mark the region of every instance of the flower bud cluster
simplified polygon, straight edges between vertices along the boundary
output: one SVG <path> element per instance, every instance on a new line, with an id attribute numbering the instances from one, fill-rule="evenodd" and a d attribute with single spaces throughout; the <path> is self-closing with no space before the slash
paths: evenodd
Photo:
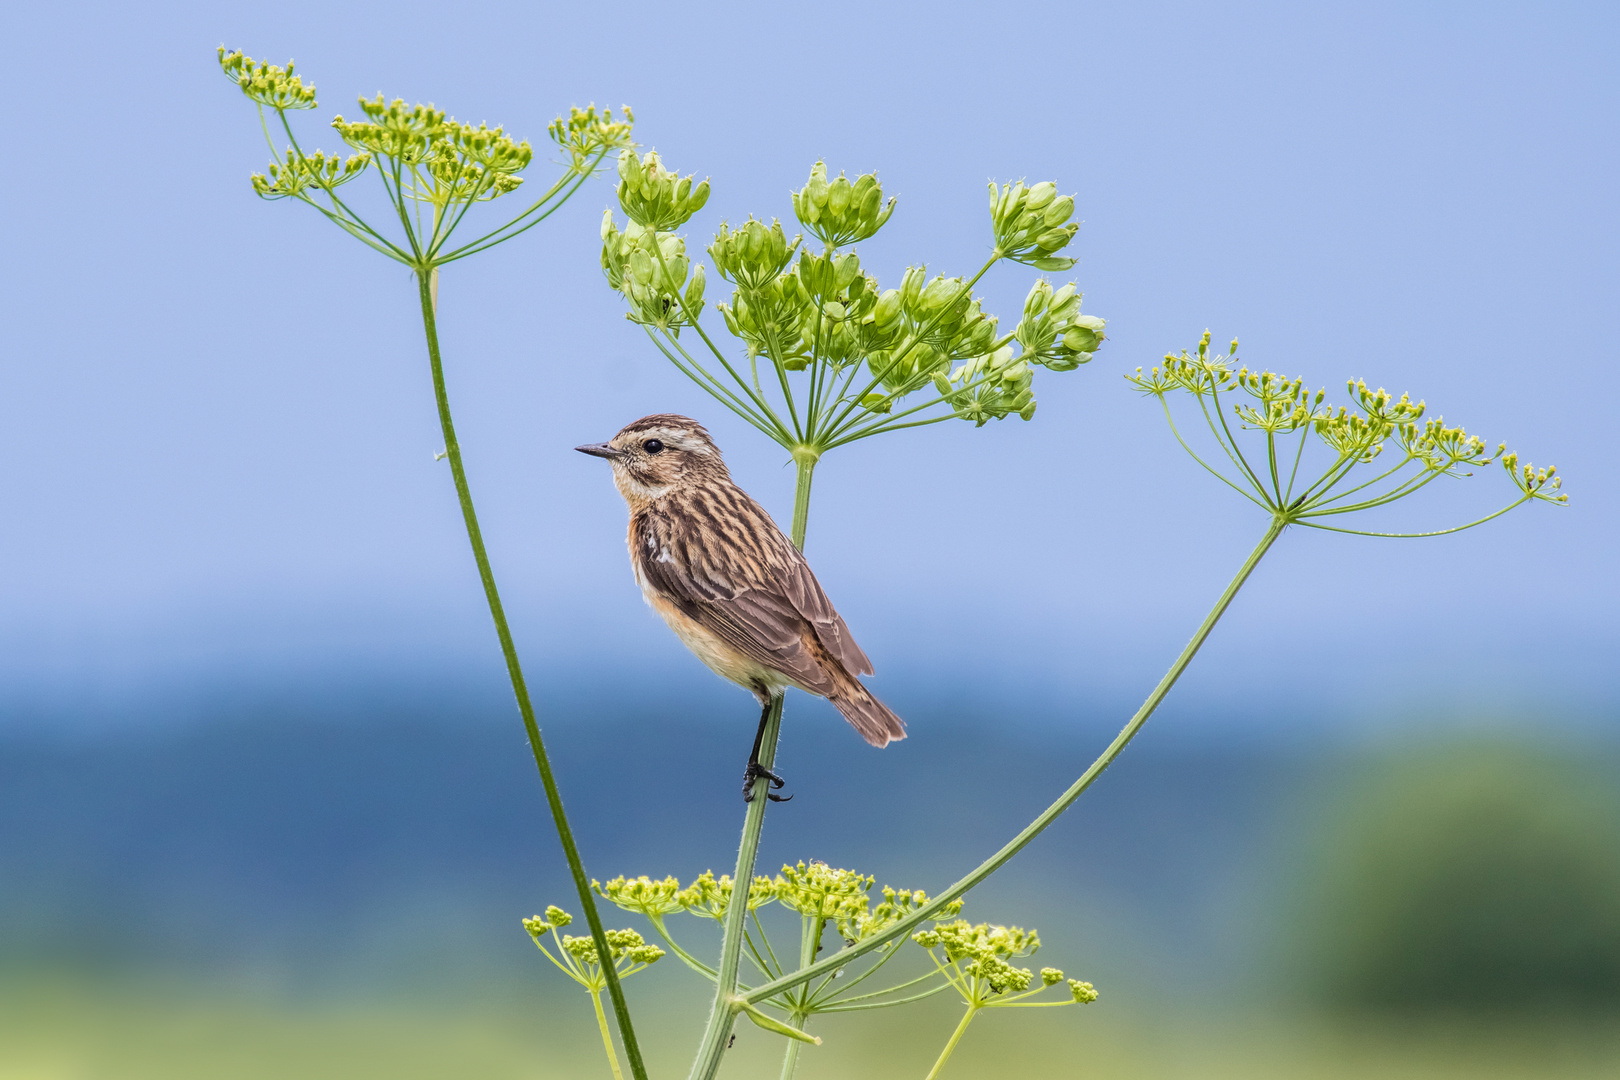
<path id="1" fill-rule="evenodd" d="M 796 236 L 789 242 L 779 221 L 773 220 L 770 227 L 750 216 L 746 222 L 734 230 L 722 223 L 707 251 L 722 278 L 746 290 L 755 290 L 767 287 L 788 267 L 803 238 Z"/>
<path id="2" fill-rule="evenodd" d="M 1137 367 L 1135 375 L 1127 375 L 1126 379 L 1142 391 L 1160 398 L 1174 390 L 1182 390 L 1198 397 L 1230 389 L 1235 385 L 1236 375 L 1229 367 L 1238 347 L 1237 339 L 1232 340 L 1226 356 L 1210 354 L 1211 333 L 1207 330 L 1203 333 L 1194 357 L 1184 350 L 1179 354 L 1166 354 L 1160 366 L 1155 366 L 1147 376 Z"/>
<path id="3" fill-rule="evenodd" d="M 697 916 L 722 921 L 727 913 L 734 890 L 731 875 L 722 875 L 717 880 L 712 871 L 706 871 L 688 886 L 675 894 L 675 899 L 682 910 Z M 753 910 L 770 903 L 775 899 L 775 882 L 769 877 L 755 876 L 748 895 L 748 908 Z M 617 898 L 608 897 L 623 906 Z M 654 883 L 660 889 L 664 883 Z M 630 910 L 643 910 L 632 906 Z"/>
<path id="4" fill-rule="evenodd" d="M 572 921 L 572 916 L 561 908 L 552 905 L 547 907 L 544 917 L 538 915 L 522 920 L 525 929 L 537 941 L 549 931 L 569 925 Z"/>
<path id="5" fill-rule="evenodd" d="M 835 922 L 842 930 L 846 925 L 851 926 L 868 913 L 869 903 L 868 892 L 874 884 L 874 878 L 854 871 L 833 868 L 821 861 L 800 862 L 795 865 L 784 865 L 774 884 L 775 897 L 779 904 L 803 915 Z"/>
<path id="6" fill-rule="evenodd" d="M 401 98 L 387 103 L 381 94 L 374 99 L 361 98 L 359 104 L 367 120 L 347 121 L 340 115 L 331 123 L 347 144 L 368 154 L 388 157 L 408 167 L 424 170 L 428 183 L 422 185 L 406 184 L 405 195 L 443 207 L 455 203 L 489 200 L 516 190 L 523 180 L 516 175 L 529 165 L 534 154 L 528 141 L 516 142 L 499 127 L 465 124 L 446 117 L 445 112 L 430 105 L 407 106 Z"/>
<path id="7" fill-rule="evenodd" d="M 1059 371 L 1069 371 L 1091 360 L 1104 338 L 1105 321 L 1098 317 L 1081 314 L 1081 297 L 1072 282 L 1055 291 L 1046 279 L 1038 279 L 1026 298 L 1022 317 L 1014 334 L 1021 347 L 1021 359 Z"/>
<path id="8" fill-rule="evenodd" d="M 931 898 L 922 890 L 897 890 L 889 886 L 884 886 L 881 891 L 883 898 L 868 914 L 860 917 L 848 928 L 842 928 L 848 938 L 857 941 L 880 933 L 902 919 L 914 913 L 929 903 Z M 935 921 L 954 919 L 963 908 L 963 901 L 959 898 L 947 903 Z"/>
<path id="9" fill-rule="evenodd" d="M 1528 462 L 1520 467 L 1517 453 L 1505 453 L 1501 460 L 1503 467 L 1516 486 L 1527 496 L 1544 501 L 1563 504 L 1568 502 L 1568 495 L 1558 492 L 1562 482 L 1556 475 L 1556 468 L 1550 466 L 1538 470 Z M 1498 452 L 1506 450 L 1504 445 Z"/>
<path id="10" fill-rule="evenodd" d="M 616 191 L 620 205 L 632 222 L 659 232 L 671 230 L 683 224 L 707 203 L 710 191 L 708 180 L 693 184 L 691 175 L 684 178 L 664 168 L 655 150 L 639 157 L 633 149 L 627 147 L 620 152 L 618 164 L 619 185 Z"/>
<path id="11" fill-rule="evenodd" d="M 549 127 L 548 133 L 553 142 L 569 154 L 571 169 L 577 173 L 586 170 L 601 155 L 611 150 L 630 147 L 634 117 L 628 104 L 621 108 L 623 119 L 615 122 L 611 108 L 598 111 L 594 104 L 583 110 L 573 106 L 567 119 L 559 116 Z"/>
<path id="12" fill-rule="evenodd" d="M 819 160 L 813 167 L 805 186 L 792 194 L 795 215 L 804 227 L 832 250 L 870 238 L 885 224 L 894 211 L 896 200 L 891 197 L 885 205 L 882 190 L 875 174 L 863 174 L 852 183 L 841 173 L 829 183 L 825 164 Z"/>
<path id="13" fill-rule="evenodd" d="M 639 933 L 630 929 L 609 929 L 604 932 L 614 964 L 627 959 L 633 964 L 647 965 L 655 962 L 666 954 L 661 948 L 647 943 Z M 600 957 L 594 940 L 588 936 L 562 935 L 562 948 L 583 965 L 596 968 L 601 965 Z"/>
<path id="14" fill-rule="evenodd" d="M 610 285 L 625 296 L 630 306 L 627 316 L 631 321 L 676 332 L 697 316 L 704 304 L 705 278 L 702 265 L 692 269 L 682 238 L 672 233 L 655 231 L 646 226 L 632 222 L 621 232 L 613 219 L 612 211 L 606 211 L 601 230 L 603 242 L 601 264 Z"/>
<path id="15" fill-rule="evenodd" d="M 333 119 L 332 126 L 347 143 L 355 148 L 378 156 L 392 158 L 406 165 L 418 164 L 428 159 L 436 144 L 445 137 L 446 113 L 430 105 L 419 104 L 408 107 L 401 98 L 386 103 L 381 93 L 374 99 L 359 98 L 359 105 L 368 120 L 348 121 L 340 114 Z"/>
<path id="16" fill-rule="evenodd" d="M 1443 418 L 1436 418 L 1419 424 L 1412 422 L 1397 425 L 1395 437 L 1407 456 L 1422 463 L 1426 470 L 1454 475 L 1471 475 L 1457 470 L 1461 467 L 1487 465 L 1506 448 L 1501 447 L 1494 453 L 1488 451 L 1481 438 L 1469 435 L 1462 427 L 1446 427 Z"/>
<path id="17" fill-rule="evenodd" d="M 678 880 L 672 876 L 656 881 L 644 875 L 630 880 L 622 876 L 603 884 L 593 880 L 592 885 L 597 893 L 621 908 L 648 916 L 660 916 L 682 910 L 687 906 Z"/>
<path id="18" fill-rule="evenodd" d="M 890 400 L 914 389 L 948 370 L 952 363 L 986 355 L 1000 346 L 996 318 L 982 311 L 979 300 L 969 293 L 962 278 L 939 275 L 928 281 L 925 266 L 908 267 L 898 290 L 883 292 L 872 312 L 875 325 L 885 325 L 885 320 L 899 319 L 900 332 L 892 334 L 892 345 L 872 350 L 866 359 L 871 373 L 890 394 Z M 876 400 L 862 403 L 877 411 L 886 411 L 889 403 Z"/>
<path id="19" fill-rule="evenodd" d="M 1071 196 L 1059 196 L 1053 183 L 1044 181 L 1028 188 L 1020 181 L 1000 188 L 992 182 L 989 186 L 989 199 L 996 250 L 1001 256 L 1043 271 L 1064 271 L 1074 266 L 1075 259 L 1057 255 L 1070 243 L 1079 226 L 1071 221 L 1075 202 Z"/>
<path id="20" fill-rule="evenodd" d="M 1029 363 L 1020 357 L 1015 357 L 1011 348 L 1004 346 L 986 355 L 970 359 L 948 375 L 936 374 L 934 380 L 936 388 L 958 417 L 980 426 L 992 419 L 1002 419 L 1015 413 L 1027 422 L 1036 412 L 1036 403 L 1032 389 L 1033 371 Z"/>
<path id="21" fill-rule="evenodd" d="M 288 149 L 284 161 L 269 163 L 267 174 L 253 174 L 250 179 L 253 189 L 260 197 L 271 200 L 297 195 L 311 185 L 328 191 L 357 177 L 364 172 L 371 160 L 370 154 L 355 154 L 344 158 L 317 150 L 307 155 L 301 155 L 293 149 Z"/>
<path id="22" fill-rule="evenodd" d="M 1302 379 L 1288 379 L 1271 372 L 1251 372 L 1245 367 L 1235 375 L 1235 384 L 1259 401 L 1257 406 L 1235 405 L 1234 412 L 1245 425 L 1274 434 L 1283 434 L 1299 430 L 1325 415 L 1317 412 L 1325 397 L 1325 391 L 1317 390 L 1313 400 Z"/>
<path id="23" fill-rule="evenodd" d="M 960 966 L 964 973 L 978 980 L 993 994 L 1022 991 L 1028 988 L 1033 978 L 1032 970 L 1012 966 L 1007 960 L 1033 954 L 1041 946 L 1036 931 L 984 923 L 971 925 L 965 920 L 955 920 L 914 934 L 912 939 L 928 950 L 941 950 L 947 963 Z"/>
<path id="24" fill-rule="evenodd" d="M 254 60 L 237 50 L 228 53 L 222 45 L 218 51 L 219 63 L 224 74 L 239 86 L 246 96 L 260 105 L 266 105 L 279 111 L 306 109 L 317 107 L 316 88 L 312 85 L 305 86 L 300 76 L 294 75 L 294 65 L 290 60 L 285 68 Z"/>

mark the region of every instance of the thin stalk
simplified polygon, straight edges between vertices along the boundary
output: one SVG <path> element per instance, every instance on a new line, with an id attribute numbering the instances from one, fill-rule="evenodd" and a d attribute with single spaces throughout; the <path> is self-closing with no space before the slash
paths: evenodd
<path id="1" fill-rule="evenodd" d="M 986 861 L 915 912 L 877 934 L 798 971 L 749 991 L 744 997 L 751 1002 L 763 1000 L 822 975 L 911 932 L 995 872 L 1057 819 L 1108 767 L 1151 716 L 1194 657 L 1250 575 L 1289 522 L 1285 517 L 1274 516 L 1264 536 L 1223 592 L 1194 635 L 1151 694 L 1106 749 L 1076 781 L 1036 819 Z"/>
<path id="2" fill-rule="evenodd" d="M 612 1035 L 600 999 L 600 991 L 592 990 L 590 995 L 592 1000 L 597 1021 L 614 1080 L 623 1080 L 623 1076 L 617 1059 L 617 1055 L 613 1044 Z"/>
<path id="3" fill-rule="evenodd" d="M 479 527 L 448 400 L 437 333 L 432 270 L 424 267 L 417 270 L 420 301 L 437 407 L 448 459 L 469 539 L 520 712 L 564 853 L 599 957 L 604 958 L 603 973 L 614 1008 L 615 1016 L 630 1068 L 636 1080 L 646 1080 L 647 1076 L 618 975 L 611 962 L 612 952 L 608 945 L 583 863 L 567 819 L 560 793 L 544 745 Z"/>
<path id="4" fill-rule="evenodd" d="M 814 961 L 825 926 L 825 920 L 812 916 L 806 916 L 802 919 L 799 967 L 803 967 Z M 807 987 L 800 987 L 786 1022 L 791 1026 L 802 1030 L 809 1015 L 808 1003 L 810 995 Z M 791 1080 L 795 1072 L 802 1043 L 795 1039 L 790 1039 L 786 1048 L 781 1073 L 781 1080 Z"/>
<path id="5" fill-rule="evenodd" d="M 748 915 L 747 898 L 752 883 L 765 810 L 768 805 L 769 781 L 761 777 L 754 789 L 755 797 L 748 804 L 733 878 L 733 891 L 725 919 L 721 955 L 717 966 L 716 993 L 711 1012 L 690 1076 L 694 1080 L 714 1080 L 737 1016 L 744 1006 L 772 996 L 757 997 L 753 992 L 738 994 L 738 972 Z M 811 455 L 796 455 L 797 478 L 791 540 L 801 551 L 805 543 L 812 475 L 817 460 Z M 767 769 L 772 767 L 779 737 L 784 697 L 776 697 L 769 707 L 759 750 L 759 763 Z"/>
<path id="6" fill-rule="evenodd" d="M 933 1067 L 924 1080 L 936 1080 L 939 1074 L 956 1047 L 980 1007 L 975 1004 L 970 1004 Z"/>

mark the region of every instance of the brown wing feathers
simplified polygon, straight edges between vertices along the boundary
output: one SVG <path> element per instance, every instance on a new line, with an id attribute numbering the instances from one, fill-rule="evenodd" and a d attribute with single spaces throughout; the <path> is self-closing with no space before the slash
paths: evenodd
<path id="1" fill-rule="evenodd" d="M 871 662 L 855 642 L 801 554 L 755 501 L 729 481 L 676 490 L 634 516 L 631 523 L 633 556 L 644 579 L 668 600 L 749 659 L 781 673 L 806 690 L 827 697 L 867 741 L 879 746 L 905 735 L 903 723 L 867 691 L 855 676 L 873 673 Z"/>

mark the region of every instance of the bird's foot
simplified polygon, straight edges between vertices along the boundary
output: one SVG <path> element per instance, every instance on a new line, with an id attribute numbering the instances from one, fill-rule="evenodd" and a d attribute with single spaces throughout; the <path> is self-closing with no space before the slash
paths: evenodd
<path id="1" fill-rule="evenodd" d="M 745 771 L 743 786 L 744 802 L 752 802 L 755 796 L 755 782 L 762 778 L 770 782 L 765 794 L 771 802 L 785 802 L 792 799 L 793 795 L 777 795 L 773 789 L 782 787 L 785 782 L 783 777 L 755 761 L 750 761 Z"/>

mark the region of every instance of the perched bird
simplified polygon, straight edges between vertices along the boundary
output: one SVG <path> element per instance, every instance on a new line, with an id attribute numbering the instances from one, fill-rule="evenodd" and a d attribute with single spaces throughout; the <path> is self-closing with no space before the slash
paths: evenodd
<path id="1" fill-rule="evenodd" d="M 628 544 L 633 572 L 647 602 L 694 653 L 717 674 L 750 690 L 762 706 L 760 725 L 745 774 L 744 798 L 752 801 L 755 781 L 763 776 L 778 788 L 782 778 L 759 765 L 758 754 L 770 705 L 790 685 L 828 699 L 867 742 L 878 747 L 906 736 L 903 721 L 868 692 L 857 677 L 874 671 L 797 548 L 760 505 L 734 483 L 709 433 L 696 421 L 674 414 L 655 414 L 632 422 L 606 443 L 578 446 L 576 450 L 611 461 L 615 484 L 630 508 Z"/>

